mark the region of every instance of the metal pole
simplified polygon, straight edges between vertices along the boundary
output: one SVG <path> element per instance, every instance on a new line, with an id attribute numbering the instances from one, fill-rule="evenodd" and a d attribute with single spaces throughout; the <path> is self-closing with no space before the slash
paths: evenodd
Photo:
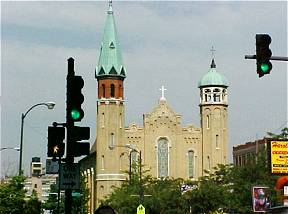
<path id="1" fill-rule="evenodd" d="M 23 113 L 22 112 L 21 119 L 21 131 L 20 142 L 20 146 L 19 161 L 19 168 L 18 175 L 22 175 L 22 160 L 23 144 L 23 135 L 24 119 L 25 117 Z"/>
<path id="2" fill-rule="evenodd" d="M 22 113 L 21 118 L 21 130 L 20 143 L 20 147 L 19 164 L 19 169 L 18 173 L 20 176 L 23 172 L 22 171 L 22 161 L 23 145 L 23 134 L 24 124 L 24 120 L 26 116 L 31 110 L 37 106 L 44 105 L 48 107 L 48 109 L 53 109 L 55 105 L 55 103 L 53 102 L 47 102 L 45 103 L 40 103 L 36 104 L 29 108 L 25 114 Z"/>
<path id="3" fill-rule="evenodd" d="M 144 203 L 143 202 L 143 198 L 144 194 L 142 193 L 144 193 L 143 189 L 142 176 L 142 161 L 141 150 L 139 151 L 140 161 L 140 169 L 139 167 L 140 171 L 140 204 Z"/>
<path id="4" fill-rule="evenodd" d="M 66 152 L 66 163 L 69 164 L 73 164 L 74 162 L 73 149 L 72 145 L 73 143 L 71 137 L 71 133 L 72 129 L 74 126 L 74 121 L 68 116 L 69 112 L 68 113 L 68 108 L 66 105 L 66 127 L 67 133 Z M 68 103 L 68 95 L 69 91 L 68 88 L 70 85 L 70 79 L 75 75 L 74 68 L 74 60 L 72 57 L 67 60 L 68 61 L 68 65 L 67 84 L 66 100 Z M 71 214 L 72 212 L 72 189 L 66 189 L 65 192 L 65 214 Z"/>
<path id="5" fill-rule="evenodd" d="M 132 165 L 131 167 L 132 163 L 132 159 L 131 161 L 132 155 L 132 149 L 129 154 L 129 183 L 131 186 L 131 179 L 132 175 L 131 177 L 132 171 Z"/>
<path id="6" fill-rule="evenodd" d="M 288 57 L 276 56 L 272 56 L 271 55 L 270 60 L 281 61 L 288 61 Z M 256 59 L 256 55 L 245 55 L 245 59 Z"/>
<path id="7" fill-rule="evenodd" d="M 60 173 L 61 166 L 60 168 L 61 161 L 61 157 L 59 157 L 58 162 L 58 168 L 59 166 L 58 171 L 58 201 L 57 206 L 58 214 L 60 214 L 60 175 L 61 171 Z"/>

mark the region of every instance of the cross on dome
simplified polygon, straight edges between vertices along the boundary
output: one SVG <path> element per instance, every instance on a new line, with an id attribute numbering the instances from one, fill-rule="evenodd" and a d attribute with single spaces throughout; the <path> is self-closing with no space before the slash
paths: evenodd
<path id="1" fill-rule="evenodd" d="M 215 55 L 214 57 L 214 52 L 216 52 L 216 49 L 215 51 L 214 46 L 212 46 L 212 48 L 210 50 L 212 54 L 212 59 L 214 59 Z"/>
<path id="2" fill-rule="evenodd" d="M 166 100 L 165 95 L 164 97 L 165 92 L 167 89 L 162 85 L 160 89 L 159 89 L 161 92 L 161 96 L 160 100 Z"/>

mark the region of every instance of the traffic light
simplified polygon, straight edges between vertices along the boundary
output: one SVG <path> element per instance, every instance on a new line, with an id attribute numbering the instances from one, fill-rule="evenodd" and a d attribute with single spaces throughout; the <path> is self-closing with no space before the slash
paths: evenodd
<path id="1" fill-rule="evenodd" d="M 61 157 L 64 155 L 65 149 L 65 145 L 63 142 L 65 138 L 65 128 L 63 127 L 48 127 L 48 149 L 47 156 L 50 157 Z"/>
<path id="2" fill-rule="evenodd" d="M 90 137 L 90 128 L 88 127 L 82 127 L 74 126 L 72 127 L 71 128 L 71 139 L 73 143 L 73 155 L 74 157 L 78 157 L 84 155 L 89 155 L 90 149 L 90 144 L 87 142 L 78 142 L 84 140 L 88 140 Z"/>
<path id="3" fill-rule="evenodd" d="M 82 102 L 83 104 L 84 98 L 84 97 L 81 91 L 84 85 L 84 81 L 82 77 L 80 76 L 76 76 L 72 75 L 74 76 L 68 76 L 67 79 L 67 119 L 70 121 L 74 122 L 81 121 L 84 116 L 84 112 L 81 107 Z"/>
<path id="4" fill-rule="evenodd" d="M 267 34 L 256 34 L 256 54 L 257 68 L 257 72 L 259 76 L 260 77 L 265 76 L 263 75 L 269 74 L 272 68 L 272 65 L 270 61 L 270 57 L 272 56 L 272 53 L 270 49 L 269 50 L 269 46 L 271 42 L 271 37 Z"/>

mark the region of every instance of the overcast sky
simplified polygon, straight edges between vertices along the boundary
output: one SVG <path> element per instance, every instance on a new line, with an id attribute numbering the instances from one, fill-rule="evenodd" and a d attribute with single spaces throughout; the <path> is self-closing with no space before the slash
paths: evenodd
<path id="1" fill-rule="evenodd" d="M 255 60 L 245 60 L 243 56 L 255 54 L 255 33 L 269 33 L 272 38 L 271 49 L 274 56 L 287 56 L 287 1 L 256 2 L 228 1 L 223 2 L 183 1 L 172 2 L 166 1 L 140 1 L 132 2 L 114 1 L 113 7 L 123 58 L 127 73 L 125 81 L 125 92 L 126 126 L 134 121 L 142 127 L 142 114 L 151 112 L 161 96 L 159 89 L 163 84 L 167 89 L 165 96 L 168 103 L 175 111 L 183 116 L 182 126 L 192 124 L 200 127 L 199 106 L 199 89 L 197 85 L 202 76 L 209 70 L 211 62 L 211 47 L 216 48 L 215 57 L 218 72 L 226 76 L 229 81 L 229 158 L 232 162 L 232 147 L 265 136 L 267 131 L 279 133 L 283 127 L 287 126 L 287 62 L 272 61 L 273 67 L 271 74 L 259 79 L 256 70 Z M 47 127 L 55 121 L 65 122 L 67 59 L 72 56 L 75 60 L 75 70 L 77 75 L 82 75 L 85 81 L 84 91 L 85 99 L 83 106 L 85 114 L 80 126 L 91 126 L 91 145 L 96 138 L 96 112 L 97 82 L 94 75 L 95 66 L 97 65 L 108 5 L 107 1 L 73 2 L 51 2 L 47 1 L 31 2 L 16 2 L 1 2 L 1 147 L 19 147 L 20 137 L 21 113 L 25 113 L 33 105 L 40 102 L 53 101 L 57 104 L 53 110 L 49 110 L 44 106 L 38 106 L 25 117 L 23 161 L 26 175 L 32 156 L 40 156 L 43 162 L 46 158 L 47 146 Z M 19 152 L 10 150 L 1 151 L 1 176 L 18 172 Z"/>

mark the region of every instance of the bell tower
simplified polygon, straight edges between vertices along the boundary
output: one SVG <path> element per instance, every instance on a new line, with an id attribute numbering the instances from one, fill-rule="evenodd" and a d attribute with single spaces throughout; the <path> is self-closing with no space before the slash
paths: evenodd
<path id="1" fill-rule="evenodd" d="M 227 79 L 216 71 L 216 65 L 213 57 L 210 69 L 202 78 L 199 82 L 198 86 L 200 90 L 200 115 L 201 119 L 202 141 L 202 175 L 204 174 L 204 170 L 211 170 L 218 164 L 226 164 L 227 162 L 228 133 L 227 127 L 228 111 L 228 99 L 227 92 L 228 84 Z"/>
<path id="2" fill-rule="evenodd" d="M 123 153 L 124 139 L 124 79 L 126 78 L 126 74 L 122 59 L 112 7 L 112 1 L 110 1 L 101 45 L 98 63 L 96 67 L 95 74 L 98 84 L 97 114 L 96 161 L 96 193 L 97 191 L 96 201 L 97 205 L 100 199 L 102 199 L 111 192 L 114 186 L 119 186 L 121 182 L 126 179 L 124 171 L 121 166 L 122 159 L 126 156 L 120 154 Z"/>

